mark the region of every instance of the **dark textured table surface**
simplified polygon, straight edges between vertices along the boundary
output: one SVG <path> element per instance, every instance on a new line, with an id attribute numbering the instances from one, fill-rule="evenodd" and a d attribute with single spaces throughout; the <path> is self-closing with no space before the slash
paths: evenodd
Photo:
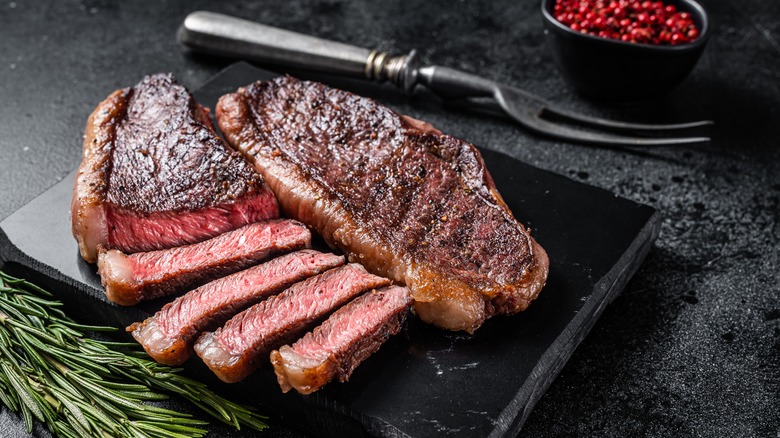
<path id="1" fill-rule="evenodd" d="M 453 2 L 449 1 L 366 2 L 281 0 L 258 2 L 151 1 L 147 2 L 4 0 L 0 5 L 0 216 L 5 217 L 66 175 L 80 162 L 80 136 L 90 110 L 114 89 L 134 84 L 145 74 L 168 70 L 193 89 L 232 61 L 186 54 L 174 41 L 175 30 L 189 11 L 203 9 L 223 12 L 311 34 L 401 53 L 417 47 L 428 61 L 476 72 L 521 87 L 566 107 L 591 114 L 645 122 L 674 122 L 709 118 L 715 120 L 714 139 L 709 145 L 641 150 L 591 148 L 537 138 L 508 123 L 443 109 L 437 102 L 417 96 L 408 101 L 402 94 L 382 93 L 383 102 L 471 142 L 511 154 L 521 160 L 658 208 L 664 218 L 661 235 L 646 261 L 622 294 L 610 305 L 532 413 L 521 434 L 529 436 L 777 436 L 780 432 L 780 3 L 774 1 L 704 2 L 713 19 L 714 33 L 701 61 L 690 77 L 673 93 L 642 105 L 616 108 L 589 103 L 572 92 L 557 73 L 544 43 L 538 1 Z M 25 436 L 22 420 L 4 409 L 0 410 L 0 436 Z M 267 436 L 298 434 L 286 426 L 278 424 Z"/>

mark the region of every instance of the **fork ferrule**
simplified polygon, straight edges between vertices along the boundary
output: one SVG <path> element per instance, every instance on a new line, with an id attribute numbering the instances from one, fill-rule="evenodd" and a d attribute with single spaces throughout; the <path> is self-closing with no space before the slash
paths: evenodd
<path id="1" fill-rule="evenodd" d="M 364 72 L 366 78 L 373 81 L 379 82 L 388 81 L 400 88 L 404 89 L 408 92 L 412 91 L 416 81 L 417 59 L 415 50 L 412 50 L 409 54 L 397 56 L 391 56 L 387 53 L 376 50 L 370 52 L 366 62 Z"/>

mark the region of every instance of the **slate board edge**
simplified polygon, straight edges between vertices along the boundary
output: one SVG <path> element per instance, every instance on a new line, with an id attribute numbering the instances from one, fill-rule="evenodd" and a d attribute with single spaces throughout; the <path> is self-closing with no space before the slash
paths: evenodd
<path id="1" fill-rule="evenodd" d="M 38 273 L 43 275 L 44 279 L 36 279 L 36 284 L 53 294 L 55 299 L 61 300 L 67 305 L 77 299 L 77 292 L 87 289 L 88 287 L 54 268 L 31 257 L 12 243 L 3 226 L 13 215 L 61 183 L 71 175 L 75 175 L 75 169 L 64 176 L 21 207 L 0 221 L 0 268 L 11 271 L 8 273 L 15 276 L 24 276 L 28 278 L 31 273 Z M 64 292 L 57 286 L 65 285 Z M 89 312 L 83 312 L 86 316 Z"/>
<path id="2" fill-rule="evenodd" d="M 636 272 L 653 246 L 661 228 L 661 216 L 656 210 L 613 268 L 595 284 L 594 290 L 578 314 L 571 320 L 566 329 L 541 358 L 516 396 L 499 417 L 499 424 L 489 437 L 516 436 L 539 400 L 558 375 L 583 339 L 587 336 L 605 308 L 619 295 Z M 521 408 L 523 415 L 516 415 Z M 571 326 L 579 329 L 570 330 Z"/>

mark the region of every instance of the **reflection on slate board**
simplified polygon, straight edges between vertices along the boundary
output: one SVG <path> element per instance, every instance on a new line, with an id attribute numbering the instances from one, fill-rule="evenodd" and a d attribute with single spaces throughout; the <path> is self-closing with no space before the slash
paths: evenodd
<path id="1" fill-rule="evenodd" d="M 230 392 L 248 402 L 261 405 L 264 411 L 321 435 L 343 436 L 366 433 L 387 436 L 423 436 L 444 435 L 495 436 L 516 434 L 533 407 L 612 298 L 620 292 L 651 246 L 659 230 L 659 218 L 653 209 L 617 197 L 607 192 L 527 165 L 499 153 L 483 150 L 484 158 L 501 194 L 518 219 L 532 228 L 534 236 L 547 251 L 551 261 L 550 277 L 538 300 L 526 311 L 514 317 L 497 317 L 488 321 L 474 336 L 442 331 L 412 319 L 405 328 L 356 370 L 349 383 L 333 383 L 313 395 L 281 394 L 269 366 L 239 385 L 220 385 L 196 359 L 184 365 L 193 375 Z M 106 301 L 94 267 L 80 260 L 67 216 L 75 172 L 1 223 L 0 247 L 6 268 L 36 279 L 45 286 L 56 289 L 75 317 L 94 323 L 123 327 L 146 317 L 164 304 L 164 300 L 124 309 Z M 201 103 L 213 108 L 219 96 L 258 79 L 268 79 L 275 75 L 243 63 L 231 66 L 194 93 Z"/>

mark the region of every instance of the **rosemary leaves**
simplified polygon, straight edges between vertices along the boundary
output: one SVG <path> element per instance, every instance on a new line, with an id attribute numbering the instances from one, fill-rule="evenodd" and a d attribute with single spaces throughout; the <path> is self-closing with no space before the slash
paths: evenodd
<path id="1" fill-rule="evenodd" d="M 179 374 L 179 370 L 160 365 L 153 361 L 134 343 L 122 343 L 90 338 L 84 335 L 85 331 L 114 331 L 112 327 L 87 326 L 79 324 L 66 316 L 61 309 L 62 303 L 53 299 L 50 293 L 25 280 L 10 276 L 0 271 L 0 402 L 13 411 L 20 412 L 29 431 L 35 420 L 42 422 L 56 435 L 67 437 L 103 436 L 154 437 L 204 436 L 207 432 L 204 427 L 207 423 L 186 414 L 162 408 L 149 403 L 168 398 L 159 390 L 180 395 L 214 418 L 238 428 L 245 426 L 258 430 L 266 429 L 265 418 L 249 408 L 227 400 L 209 390 L 204 384 Z"/>

